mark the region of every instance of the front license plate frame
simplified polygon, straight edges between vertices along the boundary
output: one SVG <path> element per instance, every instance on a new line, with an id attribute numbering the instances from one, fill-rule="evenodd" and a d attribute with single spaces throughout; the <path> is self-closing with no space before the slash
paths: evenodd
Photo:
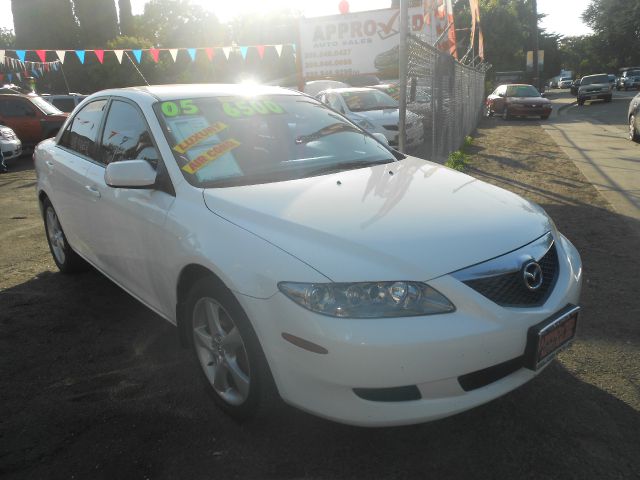
<path id="1" fill-rule="evenodd" d="M 580 306 L 568 305 L 567 307 L 551 317 L 529 328 L 527 335 L 527 343 L 524 358 L 524 363 L 525 367 L 535 371 L 540 369 L 555 357 L 558 352 L 565 348 L 572 342 L 575 337 L 580 309 Z"/>

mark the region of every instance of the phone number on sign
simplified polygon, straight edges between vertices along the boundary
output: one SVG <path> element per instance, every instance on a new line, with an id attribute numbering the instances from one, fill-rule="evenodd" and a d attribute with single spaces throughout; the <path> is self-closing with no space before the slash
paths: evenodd
<path id="1" fill-rule="evenodd" d="M 333 69 L 331 70 L 305 70 L 305 77 L 316 77 L 339 76 L 349 76 L 361 74 L 359 70 L 347 69 Z"/>
<path id="2" fill-rule="evenodd" d="M 305 68 L 331 67 L 332 66 L 344 66 L 353 64 L 351 59 L 337 59 L 335 60 L 309 61 L 305 63 Z"/>

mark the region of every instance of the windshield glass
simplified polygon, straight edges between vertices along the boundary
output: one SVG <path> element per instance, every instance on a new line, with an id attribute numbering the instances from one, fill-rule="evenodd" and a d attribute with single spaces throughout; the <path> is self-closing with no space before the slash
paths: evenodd
<path id="1" fill-rule="evenodd" d="M 507 87 L 506 97 L 539 97 L 540 95 L 537 89 L 530 85 L 511 85 Z"/>
<path id="2" fill-rule="evenodd" d="M 166 101 L 155 104 L 154 109 L 184 176 L 192 185 L 205 188 L 245 185 L 290 180 L 395 161 L 394 155 L 380 143 L 346 120 L 313 99 L 298 95 L 267 95 L 252 97 L 212 97 Z"/>
<path id="3" fill-rule="evenodd" d="M 629 77 L 640 76 L 640 70 L 630 70 L 626 72 L 626 76 Z"/>
<path id="4" fill-rule="evenodd" d="M 30 97 L 30 100 L 41 110 L 48 115 L 56 115 L 64 113 L 57 108 L 40 97 Z"/>
<path id="5" fill-rule="evenodd" d="M 387 94 L 378 90 L 373 89 L 369 90 L 363 90 L 343 92 L 340 93 L 345 101 L 350 111 L 355 112 L 374 110 L 378 110 L 388 108 L 398 108 L 398 101 Z"/>
<path id="6" fill-rule="evenodd" d="M 594 75 L 596 76 L 584 77 L 581 82 L 581 85 L 586 85 L 602 83 L 609 83 L 607 75 Z"/>

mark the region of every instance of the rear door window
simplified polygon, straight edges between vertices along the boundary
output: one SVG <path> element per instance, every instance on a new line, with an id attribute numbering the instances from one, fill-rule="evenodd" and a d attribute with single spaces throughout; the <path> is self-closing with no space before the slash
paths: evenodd
<path id="1" fill-rule="evenodd" d="M 8 118 L 31 117 L 35 117 L 35 108 L 26 100 L 19 98 L 7 98 L 0 100 L 0 115 Z"/>
<path id="2" fill-rule="evenodd" d="M 83 107 L 73 118 L 67 126 L 60 139 L 59 145 L 70 149 L 82 155 L 96 159 L 96 141 L 98 136 L 98 132 L 107 102 L 106 98 L 92 102 Z"/>

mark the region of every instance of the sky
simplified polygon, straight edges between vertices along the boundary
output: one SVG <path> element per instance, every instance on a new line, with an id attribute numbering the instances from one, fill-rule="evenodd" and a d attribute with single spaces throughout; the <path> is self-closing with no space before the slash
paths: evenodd
<path id="1" fill-rule="evenodd" d="M 213 10 L 221 21 L 225 22 L 231 19 L 236 15 L 246 11 L 254 11 L 258 13 L 268 8 L 286 7 L 300 9 L 305 16 L 310 17 L 324 15 L 337 14 L 339 0 L 237 0 L 228 1 L 191 0 L 191 2 Z M 537 0 L 538 13 L 543 13 L 547 15 L 540 26 L 550 33 L 558 33 L 565 36 L 582 35 L 591 33 L 590 29 L 582 21 L 580 17 L 590 2 L 589 0 Z M 349 0 L 351 12 L 384 8 L 390 6 L 390 0 Z M 0 0 L 0 28 L 13 28 L 11 10 L 11 0 Z M 146 0 L 131 0 L 133 13 L 137 14 L 142 13 Z"/>

